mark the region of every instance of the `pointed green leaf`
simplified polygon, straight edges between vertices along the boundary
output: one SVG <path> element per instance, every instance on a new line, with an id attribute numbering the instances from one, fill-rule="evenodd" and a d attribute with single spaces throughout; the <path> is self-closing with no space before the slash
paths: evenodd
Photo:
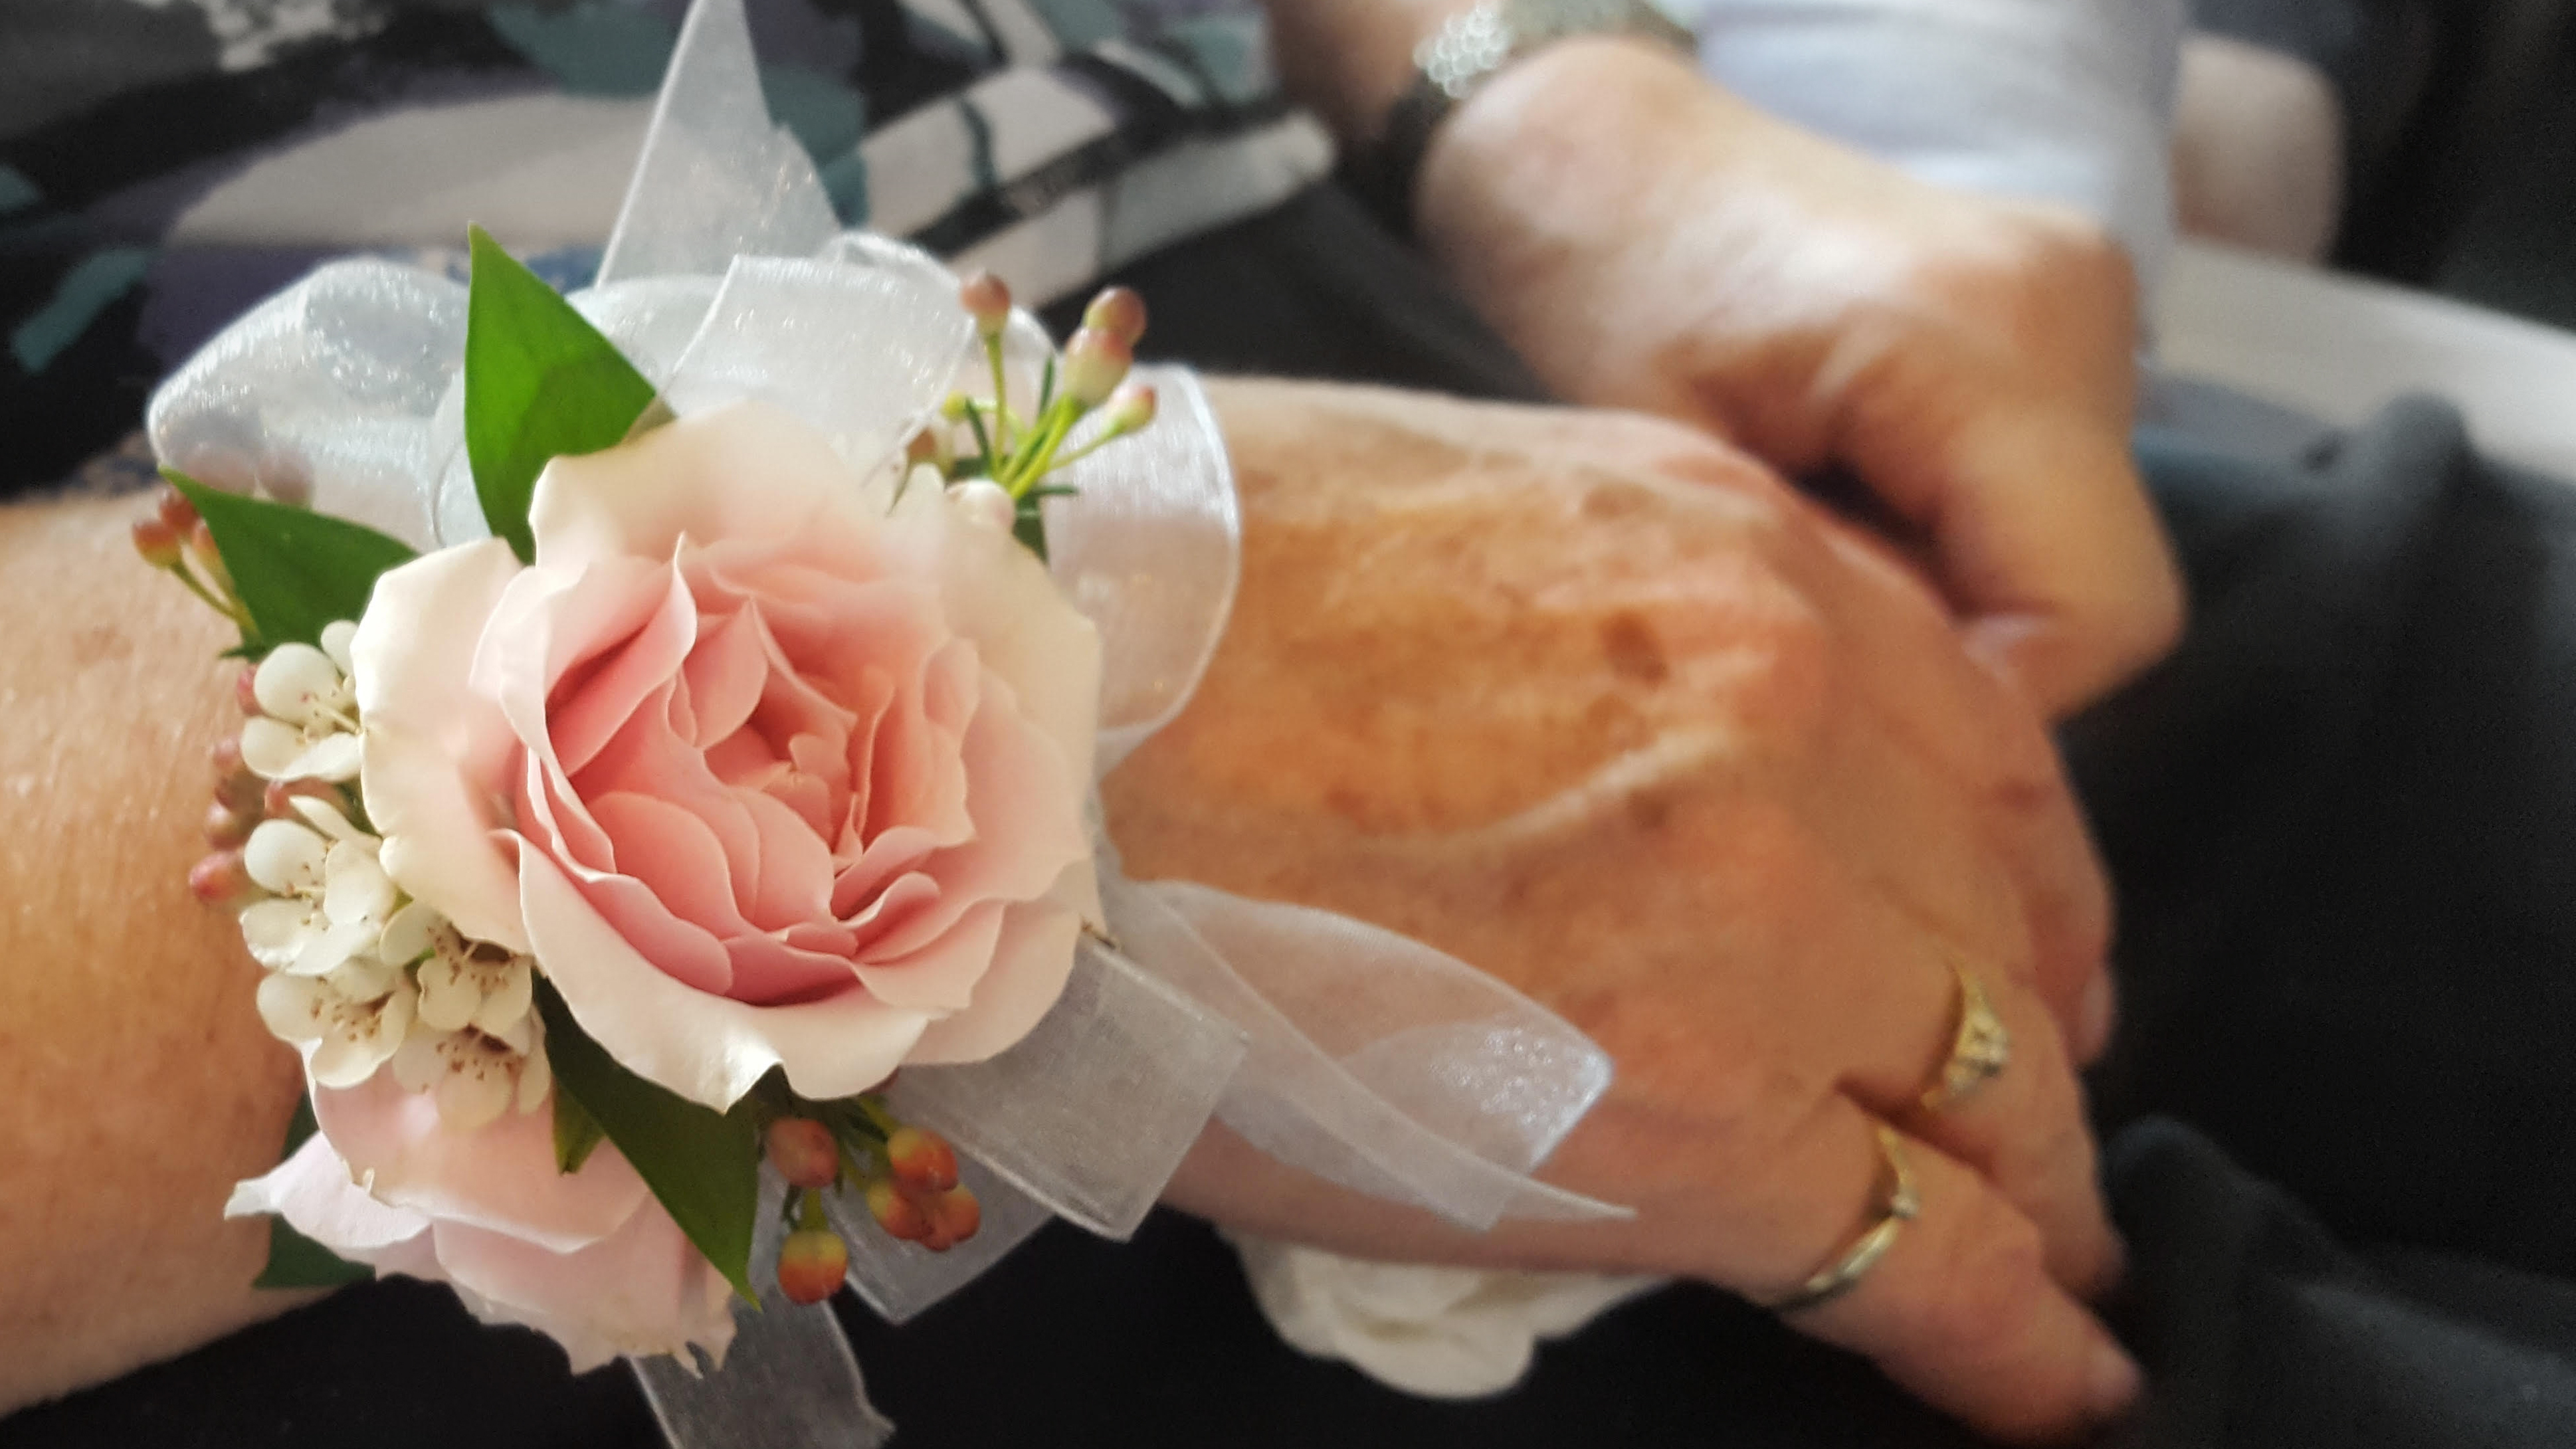
<path id="1" fill-rule="evenodd" d="M 757 1211 L 758 1131 L 748 1111 L 721 1113 L 682 1098 L 627 1071 L 581 1029 L 550 982 L 539 979 L 535 997 L 545 1025 L 545 1044 L 558 1096 L 569 1093 L 625 1157 L 689 1239 L 747 1300 L 756 1301 L 746 1273 Z"/>
<path id="2" fill-rule="evenodd" d="M 416 556 L 407 545 L 367 528 L 298 507 L 223 492 L 166 468 L 163 476 L 190 500 L 206 523 L 237 593 L 249 612 L 259 637 L 244 637 L 245 649 L 258 653 L 286 642 L 318 643 L 321 628 L 336 620 L 356 620 L 364 611 L 378 576 Z"/>
<path id="3" fill-rule="evenodd" d="M 281 1217 L 270 1218 L 269 1258 L 252 1286 L 263 1289 L 290 1289 L 340 1286 L 374 1278 L 373 1268 L 336 1257 L 330 1250 L 299 1233 Z"/>
<path id="4" fill-rule="evenodd" d="M 654 387 L 572 305 L 476 227 L 470 230 L 471 270 L 463 386 L 466 447 L 485 519 L 495 535 L 507 539 L 523 561 L 534 561 L 528 514 L 535 481 L 550 458 L 596 452 L 619 443 L 654 398 Z"/>
<path id="5" fill-rule="evenodd" d="M 553 1128 L 555 1149 L 559 1171 L 568 1175 L 579 1171 L 605 1134 L 599 1124 L 571 1093 L 559 1091 L 554 1094 Z"/>
<path id="6" fill-rule="evenodd" d="M 364 1265 L 348 1262 L 295 1230 L 280 1217 L 272 1217 L 269 1256 L 262 1272 L 252 1281 L 255 1287 L 269 1289 L 332 1287 L 373 1277 L 373 1270 Z M 294 1153 L 318 1129 L 308 1096 L 300 1098 L 286 1135 L 281 1161 Z"/>

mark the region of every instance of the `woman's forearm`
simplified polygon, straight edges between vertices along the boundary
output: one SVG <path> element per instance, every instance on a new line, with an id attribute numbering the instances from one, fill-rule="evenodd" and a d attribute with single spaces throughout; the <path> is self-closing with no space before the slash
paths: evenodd
<path id="1" fill-rule="evenodd" d="M 199 603 L 147 574 L 127 544 L 127 522 L 141 506 L 128 499 L 0 507 L 0 631 L 10 658 L 0 695 L 0 1147 L 0 1413 L 165 1356 L 302 1301 L 249 1286 L 265 1255 L 266 1224 L 223 1220 L 220 1209 L 233 1183 L 273 1164 L 299 1082 L 294 1054 L 266 1034 L 250 1001 L 257 975 L 230 923 L 196 903 L 185 885 L 211 783 L 207 754 L 234 710 L 214 654 L 226 645 L 224 625 Z"/>

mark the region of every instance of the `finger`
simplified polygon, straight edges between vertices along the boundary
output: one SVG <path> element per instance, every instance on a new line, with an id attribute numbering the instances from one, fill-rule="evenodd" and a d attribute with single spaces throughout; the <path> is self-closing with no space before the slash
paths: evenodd
<path id="1" fill-rule="evenodd" d="M 2094 1149 L 2057 1024 L 2002 953 L 2019 949 L 2019 934 L 1948 941 L 1878 891 L 1851 881 L 1827 851 L 1786 875 L 1813 884 L 1815 896 L 1791 900 L 1773 896 L 1800 925 L 1761 946 L 1799 981 L 1763 1017 L 1788 1058 L 1832 1080 L 1873 1111 L 1918 1132 L 1980 1169 L 2041 1230 L 2052 1274 L 2079 1295 L 2098 1292 L 2117 1276 L 2122 1255 L 2094 1178 Z M 1945 1111 L 1926 1112 L 1920 1100 L 1947 1063 L 1958 1040 L 1963 994 L 1955 959 L 1967 966 L 2011 1035 L 2010 1058 L 2003 1073 Z"/>
<path id="2" fill-rule="evenodd" d="M 2106 1048 L 2116 1020 L 2116 993 L 2109 963 L 2113 908 L 2109 883 L 2090 832 L 2066 789 L 2054 750 L 2041 741 L 2038 781 L 2026 772 L 2009 775 L 1994 786 L 1985 818 L 1988 839 L 2016 889 L 2028 937 L 2034 981 L 2060 1023 L 2068 1050 L 2079 1065 L 2090 1066 Z"/>
<path id="3" fill-rule="evenodd" d="M 1835 799 L 1860 812 L 1844 832 L 1853 850 L 1881 865 L 1879 877 L 1907 907 L 1955 942 L 1993 942 L 2009 967 L 2028 970 L 2079 1060 L 2095 1058 L 2109 1026 L 2109 887 L 2052 743 L 2031 706 L 1958 649 L 1946 618 L 1904 566 L 1846 526 L 1825 528 L 1826 547 L 1849 578 L 1829 591 L 1863 700 L 1843 714 L 1847 728 L 1876 730 L 1873 747 L 1842 751 L 1836 767 L 1866 772 L 1866 788 L 1824 792 L 1826 815 Z M 2001 920 L 2028 942 L 2016 952 Z"/>
<path id="4" fill-rule="evenodd" d="M 1921 1003 L 1926 1024 L 1918 1057 L 1880 1069 L 1853 1072 L 1846 1085 L 1860 1104 L 1979 1171 L 2040 1232 L 2049 1276 L 2081 1298 L 2097 1297 L 2116 1283 L 2125 1257 L 2098 1185 L 2095 1147 L 2085 1119 L 2082 1093 L 2052 1019 L 2038 999 L 2011 977 L 1962 962 L 2008 1036 L 2008 1057 L 2003 1070 L 1968 1092 L 1933 1106 L 1925 1100 L 1959 1043 L 1964 994 L 1958 971 L 1947 961 L 1920 974 L 1940 978 L 1935 1000 Z"/>
<path id="5" fill-rule="evenodd" d="M 1967 621 L 1970 645 L 2004 672 L 2046 716 L 2059 719 L 2106 692 L 2170 649 L 2182 626 L 2182 591 L 2169 544 L 2131 461 L 2125 431 L 2089 410 L 2051 400 L 1997 392 L 1928 426 L 1856 431 L 1849 441 L 1853 464 L 1874 488 L 1933 537 L 1943 586 Z"/>
<path id="6" fill-rule="evenodd" d="M 2054 1443 L 2077 1439 L 2126 1411 L 2140 1388 L 2138 1369 L 2090 1312 L 2047 1274 L 2038 1230 L 1975 1172 L 1920 1139 L 1906 1138 L 1901 1148 L 1914 1178 L 1920 1214 L 1900 1227 L 1890 1248 L 1848 1292 L 1817 1306 L 1787 1314 L 1792 1327 L 1871 1357 L 1897 1383 L 1986 1434 L 2018 1443 Z M 1818 1251 L 1817 1264 L 1832 1263 L 1885 1208 L 1888 1190 L 1873 1120 L 1849 1103 L 1830 1135 L 1863 1171 L 1837 1173 L 1828 1190 L 1850 1194 L 1826 1218 L 1840 1223 L 1842 1235 Z"/>

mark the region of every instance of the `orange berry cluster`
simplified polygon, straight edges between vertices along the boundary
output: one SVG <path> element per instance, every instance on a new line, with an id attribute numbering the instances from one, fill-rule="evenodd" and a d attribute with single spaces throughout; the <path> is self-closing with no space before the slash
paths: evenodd
<path id="1" fill-rule="evenodd" d="M 822 1212 L 822 1193 L 849 1179 L 862 1193 L 877 1224 L 891 1236 L 942 1252 L 973 1236 L 980 1226 L 980 1205 L 971 1190 L 959 1182 L 955 1150 L 938 1134 L 895 1122 L 870 1098 L 864 1116 L 891 1128 L 865 1152 L 847 1150 L 847 1139 L 822 1121 L 802 1116 L 783 1116 L 770 1123 L 765 1140 L 768 1160 L 799 1194 L 796 1228 L 782 1244 L 776 1270 L 781 1289 L 794 1302 L 811 1305 L 832 1296 L 848 1273 L 848 1249 Z"/>

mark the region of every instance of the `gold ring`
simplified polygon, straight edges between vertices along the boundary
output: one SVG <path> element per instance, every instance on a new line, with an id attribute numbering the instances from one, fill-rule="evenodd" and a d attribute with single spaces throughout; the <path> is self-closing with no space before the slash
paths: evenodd
<path id="1" fill-rule="evenodd" d="M 1952 1048 L 1931 1085 L 1920 1096 L 1926 1110 L 1940 1110 L 1964 1100 L 2005 1069 L 2011 1054 L 2011 1036 L 1977 979 L 1955 955 L 1949 959 L 1959 986 L 1959 1012 Z"/>
<path id="2" fill-rule="evenodd" d="M 1893 1247 L 1902 1225 L 1920 1215 L 1921 1200 L 1897 1131 L 1882 1123 L 1876 1126 L 1877 1140 L 1886 1166 L 1887 1196 L 1880 1216 L 1827 1265 L 1808 1278 L 1796 1291 L 1771 1305 L 1774 1311 L 1784 1314 L 1818 1306 L 1850 1290 Z"/>

